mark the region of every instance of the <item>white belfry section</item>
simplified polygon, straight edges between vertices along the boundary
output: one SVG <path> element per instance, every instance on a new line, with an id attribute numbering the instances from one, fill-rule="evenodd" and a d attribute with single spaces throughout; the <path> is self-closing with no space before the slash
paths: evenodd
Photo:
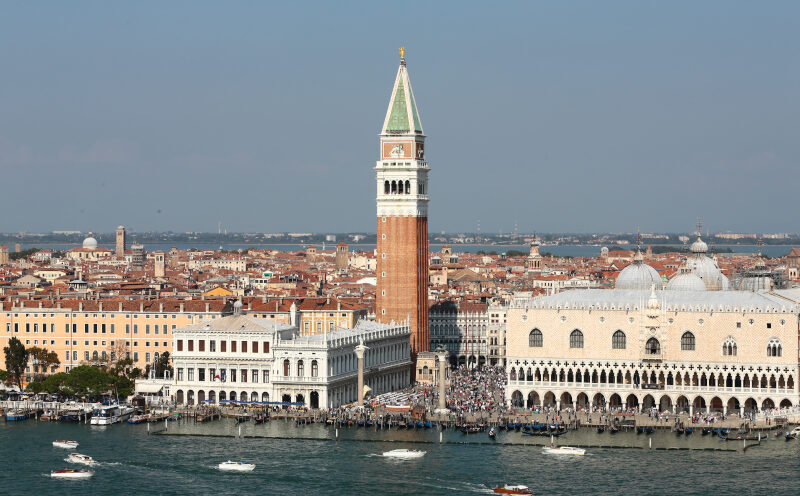
<path id="1" fill-rule="evenodd" d="M 425 138 L 406 66 L 403 52 L 401 52 L 401 59 L 384 123 L 380 136 L 380 160 L 376 162 L 377 196 L 377 213 L 379 217 L 390 216 L 428 217 L 428 174 L 430 169 L 425 159 L 424 144 Z"/>

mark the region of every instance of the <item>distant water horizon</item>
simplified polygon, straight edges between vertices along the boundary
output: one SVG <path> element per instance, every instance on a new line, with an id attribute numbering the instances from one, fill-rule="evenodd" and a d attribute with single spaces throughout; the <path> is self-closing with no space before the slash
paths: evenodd
<path id="1" fill-rule="evenodd" d="M 236 243 L 231 244 L 221 243 L 142 243 L 146 251 L 169 251 L 173 246 L 184 251 L 193 248 L 203 250 L 217 250 L 221 248 L 228 251 L 247 250 L 252 248 L 285 251 L 305 251 L 307 244 L 256 243 L 252 244 Z M 529 244 L 510 245 L 433 243 L 429 245 L 431 253 L 440 251 L 442 246 L 451 246 L 454 253 L 476 253 L 480 251 L 502 253 L 512 250 L 529 252 Z M 543 253 L 548 253 L 561 257 L 596 257 L 600 255 L 601 248 L 606 245 L 542 245 L 539 251 Z M 800 245 L 766 245 L 761 247 L 761 251 L 764 255 L 774 258 L 787 255 L 792 248 L 800 248 Z M 77 244 L 49 243 L 32 243 L 20 245 L 23 250 L 34 248 L 47 248 L 57 250 L 66 250 L 81 246 Z M 715 247 L 729 249 L 734 253 L 745 254 L 756 254 L 760 248 L 756 245 L 730 245 L 716 244 Z M 371 251 L 375 249 L 375 244 L 355 244 L 348 244 L 350 251 Z M 673 246 L 677 252 L 684 252 L 684 246 L 650 244 L 653 246 Z M 98 246 L 113 250 L 115 245 L 101 242 Z M 334 250 L 337 243 L 324 243 L 325 249 Z M 313 243 L 318 248 L 323 248 L 323 243 Z"/>

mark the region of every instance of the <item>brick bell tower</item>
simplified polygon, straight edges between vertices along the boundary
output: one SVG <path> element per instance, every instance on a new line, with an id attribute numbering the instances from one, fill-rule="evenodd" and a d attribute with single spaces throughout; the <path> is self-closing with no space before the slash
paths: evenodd
<path id="1" fill-rule="evenodd" d="M 400 48 L 400 63 L 380 137 L 380 158 L 375 166 L 377 183 L 377 279 L 376 316 L 379 323 L 402 322 L 409 319 L 412 332 L 410 344 L 412 359 L 415 363 L 417 353 L 429 350 L 428 302 L 428 164 L 425 160 L 424 147 L 425 140 L 406 65 L 403 48 Z"/>

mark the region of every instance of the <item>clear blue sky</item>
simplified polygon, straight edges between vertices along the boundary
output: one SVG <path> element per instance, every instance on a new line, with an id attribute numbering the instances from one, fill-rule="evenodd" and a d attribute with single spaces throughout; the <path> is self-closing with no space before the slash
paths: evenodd
<path id="1" fill-rule="evenodd" d="M 215 231 L 219 220 L 230 231 L 375 231 L 374 170 L 380 131 L 398 61 L 397 48 L 405 45 L 410 74 L 428 141 L 426 149 L 431 169 L 430 231 L 473 231 L 478 218 L 484 232 L 510 231 L 517 218 L 520 231 L 632 231 L 637 224 L 645 231 L 688 231 L 700 215 L 710 230 L 797 231 L 797 195 L 800 182 L 800 63 L 800 2 L 442 2 L 47 2 L 5 1 L 0 16 L 0 160 L 3 214 L 0 231 L 68 229 L 110 231 L 120 223 L 136 230 Z"/>

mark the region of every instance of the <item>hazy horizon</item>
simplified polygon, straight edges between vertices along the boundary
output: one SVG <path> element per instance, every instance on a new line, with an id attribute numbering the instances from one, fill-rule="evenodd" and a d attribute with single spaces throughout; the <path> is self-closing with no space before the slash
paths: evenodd
<path id="1" fill-rule="evenodd" d="M 397 48 L 405 45 L 408 67 L 427 140 L 426 153 L 431 169 L 429 231 L 474 232 L 479 218 L 482 232 L 512 232 L 516 219 L 520 232 L 600 233 L 605 232 L 691 232 L 699 215 L 710 232 L 797 232 L 791 219 L 799 176 L 800 73 L 795 54 L 800 28 L 800 4 L 793 2 L 595 2 L 496 4 L 481 2 L 408 2 L 401 15 L 393 4 L 154 2 L 74 2 L 8 3 L 0 20 L 0 62 L 5 69 L 0 85 L 0 161 L 6 210 L 0 232 L 70 230 L 110 232 L 120 223 L 140 231 L 217 232 L 218 221 L 230 232 L 375 232 L 375 165 L 378 137 L 398 63 Z"/>

